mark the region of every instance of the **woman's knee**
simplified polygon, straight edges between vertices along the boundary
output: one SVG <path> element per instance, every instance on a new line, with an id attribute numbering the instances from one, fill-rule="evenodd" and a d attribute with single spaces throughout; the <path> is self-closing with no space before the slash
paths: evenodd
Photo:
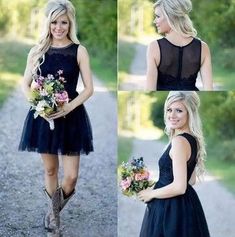
<path id="1" fill-rule="evenodd" d="M 56 168 L 58 167 L 49 167 L 45 168 L 45 173 L 46 175 L 51 177 L 52 176 L 57 176 L 58 169 Z"/>
<path id="2" fill-rule="evenodd" d="M 71 175 L 73 174 L 68 174 L 70 175 L 65 175 L 64 180 L 65 178 L 65 180 L 68 185 L 75 186 L 77 182 L 78 176 L 77 174 Z"/>

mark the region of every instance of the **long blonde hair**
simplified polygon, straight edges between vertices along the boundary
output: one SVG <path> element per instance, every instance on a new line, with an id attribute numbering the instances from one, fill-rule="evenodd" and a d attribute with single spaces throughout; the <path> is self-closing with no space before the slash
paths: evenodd
<path id="1" fill-rule="evenodd" d="M 195 37 L 197 34 L 197 32 L 193 26 L 193 24 L 188 14 L 192 9 L 192 4 L 190 0 L 158 0 L 154 5 L 154 10 L 157 6 L 161 8 L 171 28 L 185 37 Z"/>
<path id="2" fill-rule="evenodd" d="M 49 0 L 46 6 L 45 11 L 45 21 L 43 25 L 44 26 L 41 37 L 40 36 L 39 42 L 34 48 L 34 50 L 32 56 L 32 75 L 34 75 L 39 71 L 41 75 L 40 65 L 44 62 L 45 58 L 45 54 L 50 47 L 52 43 L 52 38 L 50 30 L 50 24 L 62 15 L 66 14 L 69 20 L 69 27 L 68 38 L 73 42 L 79 44 L 79 40 L 77 39 L 76 32 L 75 13 L 75 9 L 72 3 L 68 0 Z"/>
<path id="3" fill-rule="evenodd" d="M 204 174 L 205 169 L 204 164 L 204 162 L 206 154 L 204 138 L 202 130 L 201 120 L 199 114 L 198 110 L 200 105 L 200 101 L 199 97 L 197 93 L 192 91 L 187 91 L 183 92 L 177 91 L 170 91 L 164 105 L 164 121 L 166 125 L 167 115 L 167 110 L 169 106 L 173 103 L 177 101 L 181 101 L 184 105 L 186 108 L 188 115 L 188 122 L 190 133 L 193 137 L 194 136 L 197 142 L 197 164 L 196 168 L 197 174 L 198 177 Z M 175 130 L 170 128 L 166 126 L 165 129 L 165 133 L 169 136 L 170 142 L 172 139 L 176 134 L 175 135 Z"/>

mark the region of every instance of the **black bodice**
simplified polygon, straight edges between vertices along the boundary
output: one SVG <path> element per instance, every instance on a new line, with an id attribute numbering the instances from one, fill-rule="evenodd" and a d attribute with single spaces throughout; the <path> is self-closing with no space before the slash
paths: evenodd
<path id="1" fill-rule="evenodd" d="M 198 91 L 198 88 L 195 86 L 196 82 L 197 75 L 200 70 L 201 62 L 201 41 L 195 38 L 188 44 L 184 46 L 180 47 L 173 44 L 165 38 L 157 40 L 160 50 L 160 62 L 158 68 L 157 90 L 189 90 Z"/>
<path id="2" fill-rule="evenodd" d="M 156 187 L 162 187 L 167 185 L 173 182 L 173 178 L 174 179 L 172 170 L 173 170 L 172 164 L 172 160 L 169 155 L 169 154 L 171 147 L 171 142 L 159 160 L 159 172 L 160 170 L 159 178 L 158 183 L 157 181 Z M 191 155 L 187 163 L 187 181 L 189 181 L 196 165 L 197 161 L 196 162 L 197 154 L 197 143 L 195 138 L 191 135 L 187 133 L 184 133 L 180 135 L 184 137 L 185 137 L 190 144 L 191 148 Z"/>
<path id="3" fill-rule="evenodd" d="M 41 75 L 43 76 L 47 76 L 47 74 L 51 74 L 55 75 L 56 74 L 58 70 L 63 70 L 63 76 L 67 82 L 64 84 L 65 88 L 69 95 L 69 98 L 72 99 L 76 97 L 77 95 L 76 88 L 80 70 L 77 61 L 77 50 L 79 46 L 79 45 L 73 43 L 65 47 L 60 48 L 52 47 L 51 46 L 45 55 L 45 60 L 44 62 L 41 66 Z"/>

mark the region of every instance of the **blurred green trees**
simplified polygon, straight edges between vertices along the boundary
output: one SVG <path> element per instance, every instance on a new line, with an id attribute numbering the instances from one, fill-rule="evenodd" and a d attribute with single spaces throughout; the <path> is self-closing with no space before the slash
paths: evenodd
<path id="1" fill-rule="evenodd" d="M 198 36 L 200 37 L 210 45 L 213 51 L 214 58 L 216 63 L 224 68 L 231 69 L 235 70 L 235 63 L 234 59 L 235 53 L 235 23 L 234 19 L 235 13 L 235 0 L 222 0 L 224 1 L 216 0 L 192 0 L 193 6 L 193 10 L 191 14 L 195 27 L 198 31 Z"/>
<path id="2" fill-rule="evenodd" d="M 118 31 L 120 35 L 122 35 L 143 36 L 145 34 L 154 33 L 155 31 L 154 27 L 153 26 L 153 12 L 152 5 L 151 1 L 145 0 L 118 0 L 118 6 L 119 16 L 118 20 L 119 22 Z"/>
<path id="3" fill-rule="evenodd" d="M 78 34 L 79 38 L 85 45 L 89 47 L 89 51 L 94 57 L 98 56 L 103 59 L 101 60 L 106 67 L 112 67 L 116 73 L 116 58 L 117 26 L 117 0 L 111 0 L 108 1 L 104 0 L 89 1 L 85 0 L 71 0 L 76 9 L 76 13 L 78 29 Z M 47 1 L 45 0 L 13 0 L 9 1 L 5 0 L 0 0 L 0 32 L 1 36 L 5 36 L 9 35 L 14 38 L 17 37 L 29 37 L 36 38 L 39 36 L 40 26 L 43 16 L 43 8 Z M 36 34 L 35 31 L 39 31 Z"/>
<path id="4" fill-rule="evenodd" d="M 89 48 L 89 50 L 93 56 L 97 56 L 102 58 L 106 68 L 112 67 L 116 73 L 116 66 L 117 62 L 116 58 L 117 46 L 117 0 L 98 0 L 94 1 L 80 0 L 72 0 L 72 1 L 76 8 L 77 23 L 79 39 L 86 44 Z"/>

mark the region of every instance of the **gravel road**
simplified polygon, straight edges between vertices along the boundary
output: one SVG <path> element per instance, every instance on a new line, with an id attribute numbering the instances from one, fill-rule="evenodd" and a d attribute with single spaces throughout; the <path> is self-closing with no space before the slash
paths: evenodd
<path id="1" fill-rule="evenodd" d="M 63 237 L 112 237 L 117 236 L 117 203 L 116 180 L 116 146 L 117 142 L 116 127 L 117 114 L 116 107 L 116 98 L 97 80 L 95 80 L 95 93 L 85 104 L 92 123 L 93 130 L 95 151 L 88 156 L 82 156 L 81 159 L 79 180 L 76 188 L 77 192 L 75 196 L 62 212 Z M 45 232 L 42 226 L 42 218 L 47 206 L 45 198 L 42 191 L 43 185 L 43 171 L 42 162 L 38 153 L 18 152 L 17 150 L 24 119 L 28 110 L 28 105 L 18 87 L 0 109 L 1 116 L 0 117 L 0 237 L 37 237 L 46 236 Z"/>

